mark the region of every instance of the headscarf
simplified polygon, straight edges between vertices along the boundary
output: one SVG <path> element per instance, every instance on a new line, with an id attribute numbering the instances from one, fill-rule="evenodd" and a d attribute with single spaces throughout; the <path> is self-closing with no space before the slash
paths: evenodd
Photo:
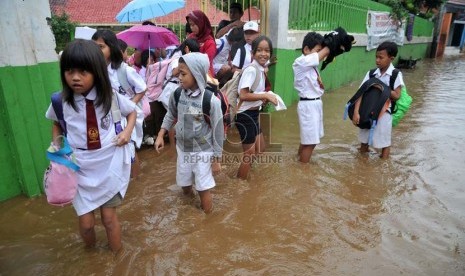
<path id="1" fill-rule="evenodd" d="M 199 43 L 204 43 L 208 38 L 214 39 L 214 37 L 212 29 L 211 24 L 208 18 L 202 11 L 198 10 L 193 10 L 195 11 L 191 11 L 186 17 L 186 20 L 190 19 L 197 25 L 199 29 L 199 32 L 196 36 L 194 33 L 190 34 L 188 38 L 192 38 L 196 39 Z"/>

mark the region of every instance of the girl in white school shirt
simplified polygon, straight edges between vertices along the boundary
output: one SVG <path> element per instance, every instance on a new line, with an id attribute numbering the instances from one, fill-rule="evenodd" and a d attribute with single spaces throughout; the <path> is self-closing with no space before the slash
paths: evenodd
<path id="1" fill-rule="evenodd" d="M 243 152 L 243 157 L 237 175 L 241 179 L 247 179 L 251 164 L 251 160 L 254 155 L 262 153 L 265 147 L 264 138 L 259 125 L 259 113 L 262 105 L 267 102 L 271 102 L 276 106 L 278 102 L 276 96 L 272 93 L 263 93 L 268 91 L 266 85 L 265 67 L 272 54 L 272 44 L 270 39 L 265 36 L 260 36 L 252 42 L 252 50 L 253 60 L 252 64 L 244 69 L 238 86 L 239 99 L 238 100 L 238 112 L 236 118 L 235 124 L 238 128 L 241 140 Z M 257 68 L 260 75 L 260 80 L 255 91 L 251 89 L 256 78 Z"/>
<path id="2" fill-rule="evenodd" d="M 131 176 L 136 178 L 140 170 L 139 160 L 136 153 L 135 148 L 140 148 L 143 136 L 143 126 L 144 116 L 142 110 L 142 103 L 143 97 L 147 88 L 145 80 L 139 75 L 135 69 L 127 65 L 123 60 L 123 54 L 120 47 L 115 33 L 109 30 L 98 30 L 93 34 L 92 38 L 99 46 L 106 60 L 108 72 L 112 88 L 134 102 L 138 107 L 136 123 L 131 139 L 135 143 L 131 143 L 131 149 L 133 161 L 132 167 Z M 121 66 L 125 71 L 125 75 L 128 83 L 131 88 L 127 92 L 123 87 L 119 80 L 117 71 Z"/>
<path id="3" fill-rule="evenodd" d="M 121 247 L 121 230 L 116 211 L 116 206 L 120 205 L 127 189 L 130 175 L 131 160 L 129 144 L 136 119 L 136 104 L 125 97 L 112 91 L 106 63 L 99 47 L 92 41 L 77 39 L 67 45 L 63 52 L 60 62 L 61 77 L 62 83 L 63 114 L 66 125 L 68 142 L 73 149 L 80 169 L 77 173 L 78 184 L 77 193 L 73 201 L 73 205 L 79 218 L 79 228 L 80 234 L 87 247 L 94 247 L 96 242 L 94 210 L 100 209 L 102 223 L 105 228 L 109 244 L 112 251 L 117 252 Z M 116 135 L 115 125 L 110 111 L 112 101 L 112 97 L 116 97 L 122 117 L 126 117 L 127 125 L 120 133 Z M 47 118 L 53 120 L 52 135 L 54 139 L 63 133 L 54 110 L 51 104 L 46 113 Z"/>

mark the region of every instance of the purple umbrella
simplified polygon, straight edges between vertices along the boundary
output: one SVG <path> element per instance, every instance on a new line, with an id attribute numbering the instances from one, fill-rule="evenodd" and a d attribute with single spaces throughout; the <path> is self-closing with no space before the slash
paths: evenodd
<path id="1" fill-rule="evenodd" d="M 151 25 L 137 25 L 128 29 L 117 34 L 116 36 L 126 42 L 128 45 L 141 50 L 152 48 L 165 48 L 172 45 L 180 45 L 178 38 L 174 33 L 167 29 L 163 27 L 159 27 Z"/>

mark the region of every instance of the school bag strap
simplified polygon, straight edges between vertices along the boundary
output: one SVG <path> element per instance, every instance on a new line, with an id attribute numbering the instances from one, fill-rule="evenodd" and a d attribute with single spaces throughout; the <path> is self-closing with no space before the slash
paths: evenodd
<path id="1" fill-rule="evenodd" d="M 53 93 L 51 96 L 51 100 L 52 106 L 56 115 L 61 128 L 64 135 L 66 135 L 67 132 L 66 127 L 66 123 L 64 120 L 63 110 L 62 95 L 61 91 L 60 91 Z"/>
<path id="2" fill-rule="evenodd" d="M 240 61 L 239 68 L 242 69 L 244 65 L 245 61 L 246 53 L 245 46 L 243 45 L 241 45 L 240 50 Z"/>
<path id="3" fill-rule="evenodd" d="M 65 136 L 59 136 L 56 138 L 62 137 L 63 139 L 63 144 L 59 150 L 53 151 L 49 148 L 46 153 L 46 155 L 47 159 L 51 161 L 65 166 L 73 170 L 73 171 L 77 171 L 81 168 L 72 160 L 71 156 L 73 152 Z"/>
<path id="4" fill-rule="evenodd" d="M 135 92 L 132 87 L 129 83 L 127 77 L 127 68 L 126 70 L 127 64 L 124 62 L 122 62 L 117 70 L 117 77 L 120 84 L 126 93 L 133 95 L 135 94 Z"/>
<path id="5" fill-rule="evenodd" d="M 369 78 L 371 78 L 375 77 L 375 72 L 377 69 L 376 67 L 375 69 L 371 69 L 369 72 Z"/>
<path id="6" fill-rule="evenodd" d="M 256 73 L 254 81 L 252 85 L 249 90 L 250 94 L 251 93 L 255 92 L 258 86 L 261 79 L 260 77 L 261 72 L 257 65 L 253 63 L 249 65 L 249 66 L 253 67 L 256 71 Z M 239 101 L 237 105 L 236 110 L 238 110 L 241 106 L 243 102 L 243 100 L 239 99 Z M 240 82 L 240 78 L 242 75 L 242 71 L 240 74 L 238 82 L 239 80 Z"/>
<path id="7" fill-rule="evenodd" d="M 255 92 L 258 86 L 261 79 L 261 73 L 260 69 L 256 64 L 252 63 L 251 66 L 256 69 L 256 74 L 255 79 L 250 89 L 250 91 Z"/>
<path id="8" fill-rule="evenodd" d="M 395 68 L 392 72 L 392 73 L 389 80 L 389 87 L 392 89 L 390 90 L 394 90 L 394 85 L 398 75 L 400 71 L 400 70 Z M 369 78 L 371 78 L 375 77 L 375 71 L 378 69 L 374 68 L 376 69 L 371 69 L 369 72 Z"/>
<path id="9" fill-rule="evenodd" d="M 118 93 L 114 91 L 112 97 L 111 110 L 113 121 L 115 125 L 115 130 L 116 134 L 118 134 L 122 132 L 123 130 L 121 123 L 121 113 L 116 93 Z"/>
<path id="10" fill-rule="evenodd" d="M 392 75 L 390 77 L 390 81 L 389 85 L 392 90 L 394 90 L 394 85 L 397 78 L 400 70 L 399 69 L 395 69 L 392 71 Z"/>
<path id="11" fill-rule="evenodd" d="M 202 110 L 204 117 L 205 121 L 210 125 L 210 119 L 211 99 L 214 92 L 207 88 L 206 88 L 203 94 L 202 103 Z M 182 87 L 178 87 L 175 91 L 174 93 L 174 97 L 176 108 L 178 105 L 179 101 L 182 91 Z"/>
<path id="12" fill-rule="evenodd" d="M 223 37 L 219 39 L 221 43 L 221 44 L 217 49 L 215 56 L 219 54 L 222 50 L 224 48 L 225 42 L 224 38 Z"/>

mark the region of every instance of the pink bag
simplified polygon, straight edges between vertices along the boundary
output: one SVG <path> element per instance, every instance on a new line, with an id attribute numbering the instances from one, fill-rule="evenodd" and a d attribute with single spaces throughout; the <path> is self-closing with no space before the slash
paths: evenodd
<path id="1" fill-rule="evenodd" d="M 57 206 L 64 206 L 72 202 L 77 192 L 77 172 L 79 168 L 73 159 L 72 151 L 65 137 L 63 137 L 63 147 L 59 151 L 53 143 L 52 144 L 47 151 L 47 157 L 50 161 L 50 165 L 46 170 L 44 174 L 44 188 L 48 203 Z"/>
<path id="2" fill-rule="evenodd" d="M 147 86 L 147 90 L 145 95 L 149 100 L 149 102 L 156 101 L 160 95 L 163 89 L 163 86 L 165 79 L 167 71 L 169 65 L 173 59 L 166 59 L 153 64 L 148 65 L 146 73 L 147 81 L 146 80 Z"/>
<path id="3" fill-rule="evenodd" d="M 146 118 L 151 115 L 151 113 L 150 104 L 148 99 L 147 96 L 143 95 L 145 96 L 141 99 L 142 106 L 142 110 L 144 114 L 144 118 Z"/>

